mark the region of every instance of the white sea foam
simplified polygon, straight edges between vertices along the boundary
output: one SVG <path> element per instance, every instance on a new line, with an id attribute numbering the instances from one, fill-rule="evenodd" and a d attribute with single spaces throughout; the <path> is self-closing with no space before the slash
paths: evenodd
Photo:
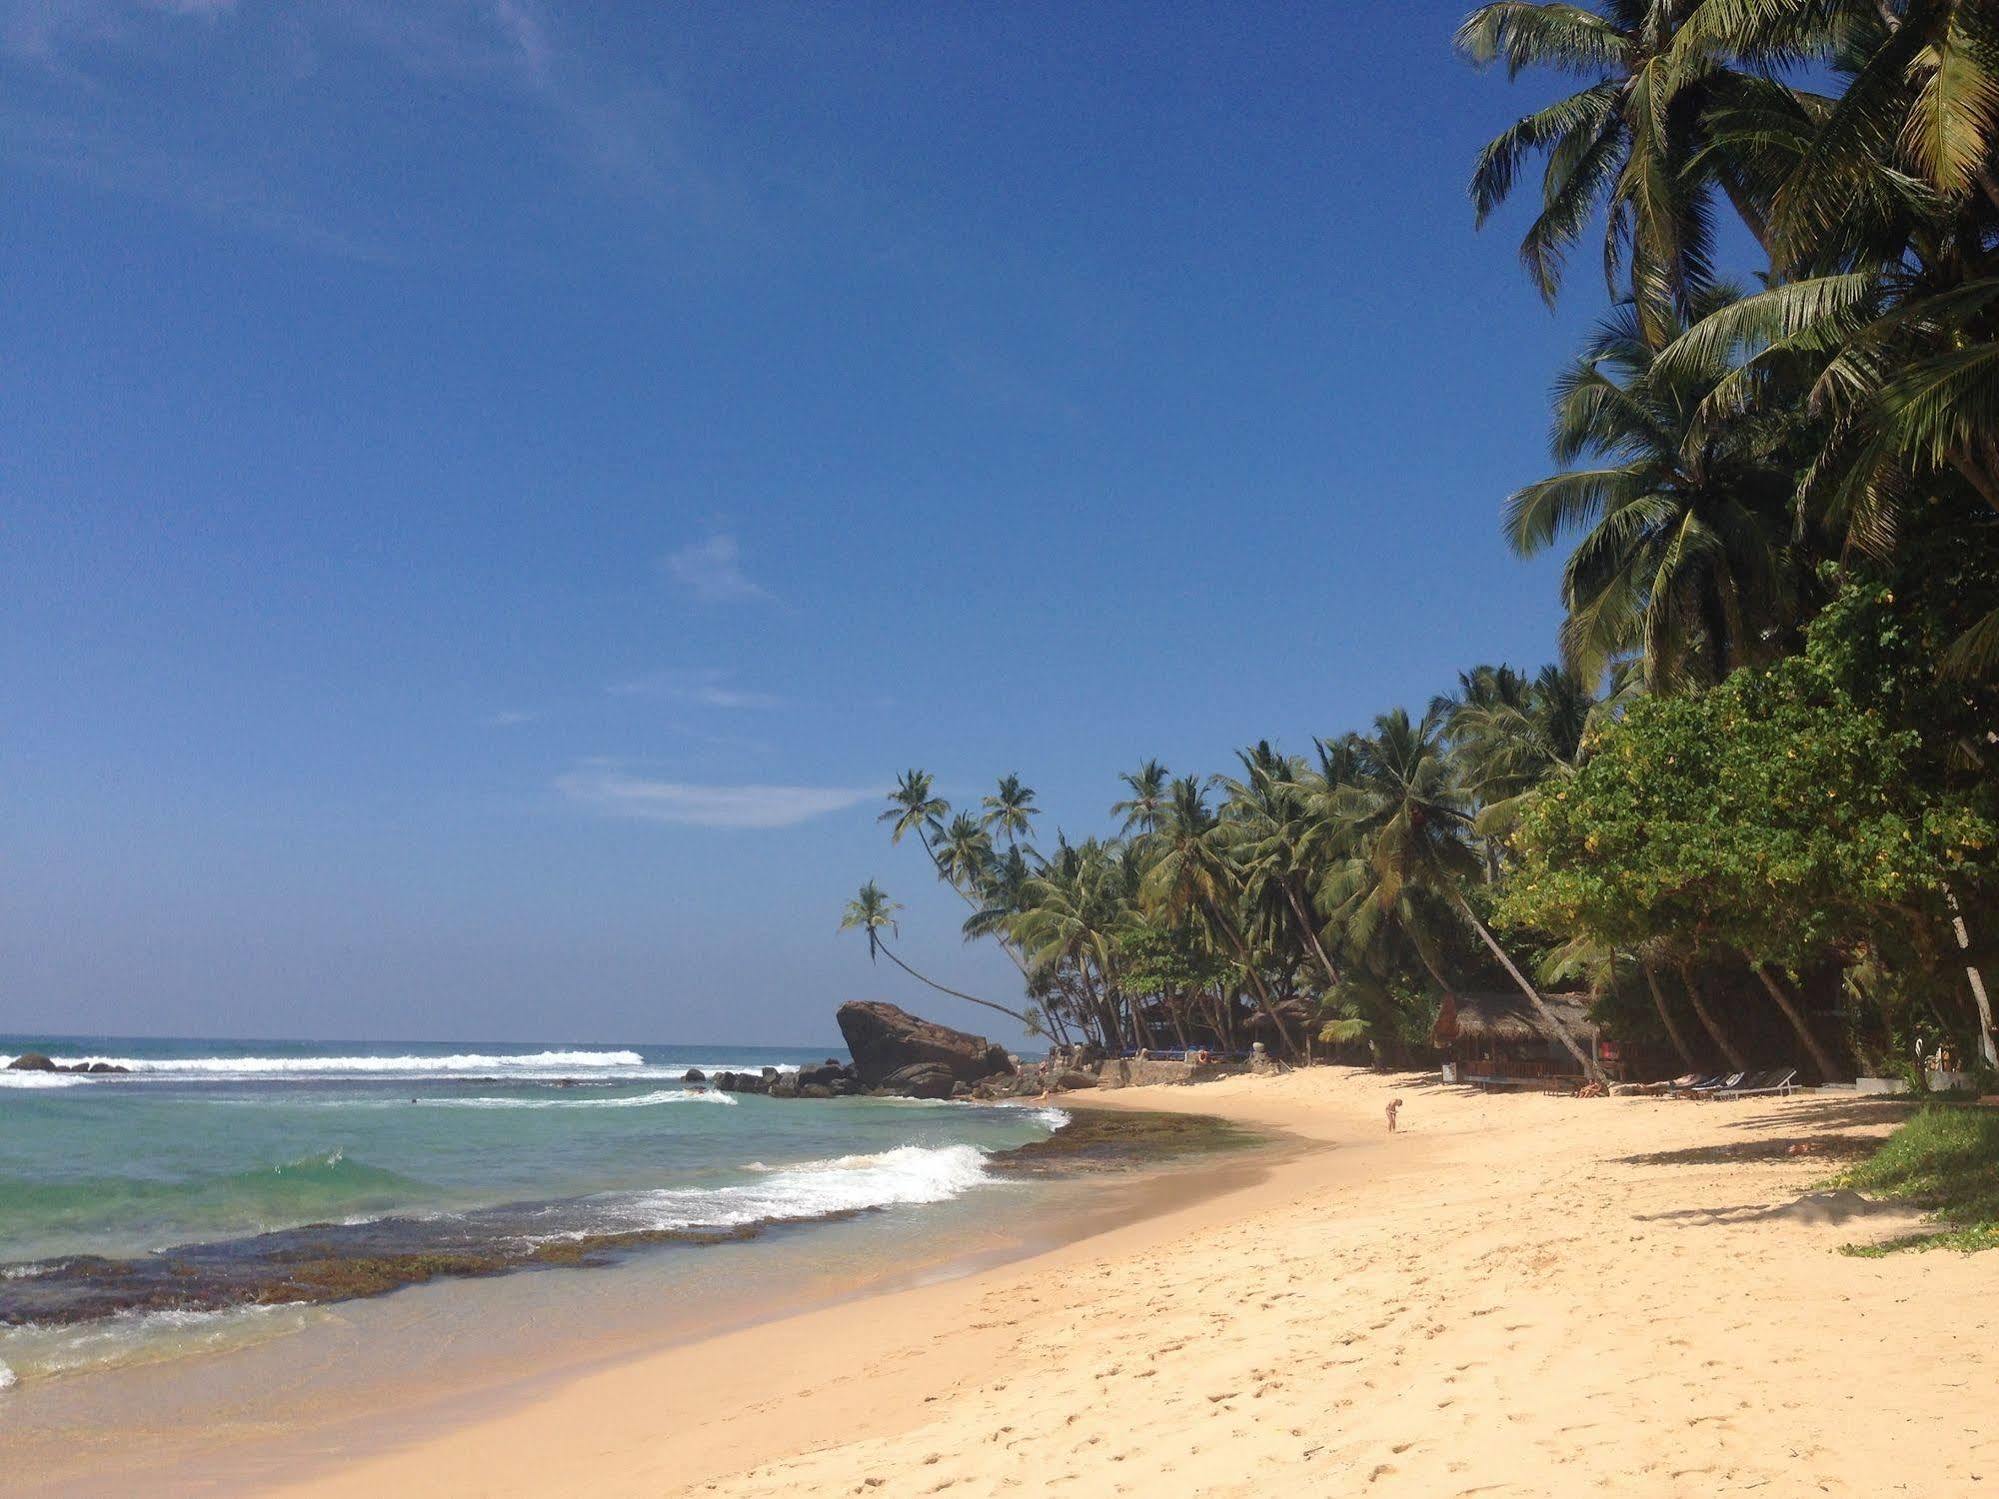
<path id="1" fill-rule="evenodd" d="M 764 1063 L 647 1063 L 639 1052 L 628 1050 L 569 1050 L 513 1054 L 460 1053 L 440 1056 L 402 1055 L 361 1055 L 144 1058 L 97 1055 L 52 1058 L 61 1065 L 103 1063 L 124 1068 L 131 1075 L 184 1081 L 278 1079 L 289 1077 L 422 1077 L 491 1074 L 524 1081 L 543 1081 L 595 1073 L 622 1081 L 680 1081 L 697 1066 L 710 1076 L 721 1071 L 759 1072 Z M 6 1072 L 11 1057 L 0 1056 L 0 1085 L 22 1087 L 61 1087 L 85 1080 L 77 1075 Z M 785 1073 L 798 1071 L 796 1064 L 781 1064 L 773 1070 Z"/>
<path id="2" fill-rule="evenodd" d="M 4 1361 L 0 1361 L 0 1392 L 13 1386 L 17 1381 L 16 1376 Z"/>
<path id="3" fill-rule="evenodd" d="M 54 1058 L 59 1064 L 104 1063 L 123 1067 L 136 1074 L 243 1075 L 396 1074 L 509 1072 L 521 1069 L 590 1069 L 642 1067 L 645 1059 L 636 1051 L 551 1050 L 522 1054 L 380 1055 L 339 1056 L 152 1058 L 92 1056 Z"/>
<path id="4" fill-rule="evenodd" d="M 706 1189 L 669 1189 L 608 1195 L 598 1200 L 596 1221 L 585 1228 L 550 1237 L 580 1237 L 607 1232 L 723 1228 L 814 1219 L 832 1214 L 948 1201 L 991 1181 L 985 1168 L 986 1152 L 971 1144 L 939 1147 L 903 1146 L 873 1154 L 851 1155 L 762 1170 L 761 1180 L 740 1185 Z"/>
<path id="5" fill-rule="evenodd" d="M 4 1330 L 4 1344 L 11 1360 L 32 1377 L 40 1378 L 86 1368 L 170 1358 L 185 1351 L 218 1349 L 297 1329 L 313 1311 L 303 1303 L 278 1303 L 209 1310 L 129 1310 L 87 1323 L 56 1325 L 22 1323 Z M 0 1389 L 12 1382 L 12 1370 Z"/>
<path id="6" fill-rule="evenodd" d="M 737 1099 L 721 1091 L 660 1090 L 637 1096 L 614 1098 L 546 1099 L 493 1097 L 418 1099 L 413 1101 L 424 1107 L 483 1109 L 604 1109 L 646 1107 L 684 1103 L 736 1105 Z"/>

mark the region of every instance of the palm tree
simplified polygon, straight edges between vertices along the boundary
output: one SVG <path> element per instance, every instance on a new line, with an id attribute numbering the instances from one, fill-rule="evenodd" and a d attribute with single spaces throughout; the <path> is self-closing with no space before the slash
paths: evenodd
<path id="1" fill-rule="evenodd" d="M 1228 793 L 1230 818 L 1241 836 L 1247 898 L 1253 907 L 1263 895 L 1271 896 L 1288 919 L 1281 922 L 1314 957 L 1330 988 L 1337 989 L 1343 978 L 1324 945 L 1310 893 L 1315 882 L 1316 829 L 1306 807 L 1303 762 L 1280 756 L 1267 740 L 1236 754 L 1245 772 L 1241 780 L 1218 776 L 1215 781 Z"/>
<path id="2" fill-rule="evenodd" d="M 1703 420 L 1702 404 L 1729 370 L 1724 359 L 1667 361 L 1641 334 L 1634 310 L 1625 306 L 1605 320 L 1557 387 L 1553 453 L 1566 466 L 1589 454 L 1604 461 L 1601 467 L 1570 468 L 1509 495 L 1504 525 L 1516 552 L 1537 555 L 1567 533 L 1579 533 L 1563 575 L 1564 653 L 1578 676 L 1591 681 L 1621 657 L 1643 653 L 1647 686 L 1659 692 L 1716 680 L 1740 665 L 1766 658 L 1781 647 L 1798 617 L 1802 567 L 1788 538 L 1800 429 L 1794 417 L 1749 411 L 1724 424 Z"/>
<path id="3" fill-rule="evenodd" d="M 899 928 L 894 915 L 904 907 L 890 899 L 872 878 L 861 887 L 856 897 L 847 904 L 839 927 L 841 931 L 859 929 L 865 933 L 871 961 L 883 955 L 905 973 L 938 992 L 999 1012 L 1019 1022 L 1031 1033 L 1038 1033 L 1040 1028 L 1028 1015 L 997 1003 L 950 988 L 929 978 L 911 967 L 887 945 L 883 932 L 899 936 Z"/>
<path id="4" fill-rule="evenodd" d="M 912 768 L 902 773 L 888 796 L 891 806 L 877 817 L 878 822 L 892 823 L 891 842 L 897 845 L 907 833 L 915 833 L 927 853 L 931 852 L 932 838 L 950 812 L 949 802 L 933 794 L 933 778 L 928 772 Z"/>
<path id="5" fill-rule="evenodd" d="M 1243 923 L 1238 918 L 1244 877 L 1231 855 L 1229 831 L 1208 807 L 1200 784 L 1189 776 L 1174 779 L 1155 835 L 1155 859 L 1143 878 L 1142 901 L 1148 911 L 1174 922 L 1195 918 L 1213 941 L 1235 957 L 1243 979 L 1264 1014 L 1294 1054 L 1302 1054 L 1295 1037 L 1274 1004 Z"/>
<path id="6" fill-rule="evenodd" d="M 995 857 L 992 841 L 983 823 L 969 814 L 960 812 L 938 834 L 935 847 L 938 866 L 946 881 L 959 891 L 976 910 L 980 904 L 979 898 L 992 873 Z"/>
<path id="7" fill-rule="evenodd" d="M 982 798 L 985 812 L 980 824 L 989 833 L 997 828 L 1010 845 L 1030 831 L 1032 818 L 1041 810 L 1034 803 L 1034 790 L 1023 783 L 1017 774 L 1009 774 L 1000 778 L 995 793 Z"/>
<path id="8" fill-rule="evenodd" d="M 1838 528 L 1848 545 L 1883 556 L 1897 547 L 1903 513 L 1918 504 L 1962 496 L 1957 525 L 1999 510 L 1999 68 L 1999 15 L 1988 0 L 1705 0 L 1675 44 L 1690 55 L 1740 57 L 1748 66 L 1768 68 L 1803 61 L 1844 76 L 1845 89 L 1796 129 L 1767 133 L 1787 162 L 1772 196 L 1774 285 L 1702 320 L 1667 353 L 1669 365 L 1708 365 L 1719 356 L 1742 355 L 1735 374 L 1707 402 L 1718 419 L 1737 411 L 1771 367 L 1805 362 L 1816 376 L 1804 406 L 1821 424 L 1819 450 L 1798 485 L 1800 515 Z M 1945 664 L 1967 675 L 1999 660 L 1999 614 L 1972 626 Z"/>
<path id="9" fill-rule="evenodd" d="M 1152 1044 L 1149 1029 L 1135 1005 L 1127 1008 L 1118 983 L 1117 937 L 1130 920 L 1132 883 L 1120 851 L 1091 839 L 1079 845 L 1062 844 L 1040 875 L 1030 878 L 1023 892 L 1023 908 L 1013 927 L 1029 957 L 1032 973 L 1060 989 L 1066 981 L 1093 1015 L 1108 1043 L 1123 1047 L 1128 1027 L 1139 1044 Z"/>
<path id="10" fill-rule="evenodd" d="M 1131 796 L 1112 804 L 1111 813 L 1122 818 L 1121 835 L 1128 836 L 1136 833 L 1148 834 L 1156 830 L 1167 801 L 1170 773 L 1165 765 L 1157 759 L 1146 759 L 1136 771 L 1121 773 L 1120 778 L 1130 791 Z"/>
<path id="11" fill-rule="evenodd" d="M 1672 325 L 1713 284 L 1711 204 L 1717 188 L 1729 196 L 1754 230 L 1762 223 L 1762 171 L 1750 142 L 1719 150 L 1710 135 L 1709 121 L 1722 109 L 1791 115 L 1801 109 L 1789 92 L 1765 76 L 1731 70 L 1715 52 L 1674 46 L 1697 0 L 1604 0 L 1593 10 L 1570 4 L 1502 0 L 1475 9 L 1456 32 L 1455 45 L 1476 67 L 1503 61 L 1511 77 L 1535 67 L 1581 78 L 1584 88 L 1517 121 L 1483 148 L 1470 190 L 1480 225 L 1508 197 L 1529 154 L 1546 157 L 1539 213 L 1522 241 L 1521 256 L 1544 299 L 1555 300 L 1566 255 L 1600 208 L 1607 215 L 1603 268 L 1613 296 L 1631 300 L 1639 334 L 1657 346 Z"/>
<path id="12" fill-rule="evenodd" d="M 1594 1056 L 1582 1048 L 1474 911 L 1463 891 L 1479 872 L 1479 861 L 1469 842 L 1472 826 L 1469 800 L 1459 786 L 1443 740 L 1440 716 L 1432 713 L 1415 723 L 1399 708 L 1376 718 L 1373 733 L 1356 744 L 1353 780 L 1333 793 L 1333 812 L 1351 828 L 1359 854 L 1374 879 L 1373 900 L 1386 910 L 1412 890 L 1428 891 L 1452 906 L 1516 983 L 1552 1035 L 1571 1053 L 1591 1081 L 1601 1084 L 1605 1079 Z"/>
<path id="13" fill-rule="evenodd" d="M 1527 807 L 1549 782 L 1569 778 L 1581 768 L 1595 733 L 1630 694 L 1632 673 L 1625 672 L 1609 697 L 1600 699 L 1576 670 L 1551 664 L 1530 680 L 1508 668 L 1480 667 L 1460 678 L 1468 691 L 1433 701 L 1433 711 L 1442 711 L 1452 755 L 1464 786 L 1477 805 L 1474 827 L 1486 845 L 1489 880 L 1500 878 L 1500 845 Z M 1494 681 L 1510 684 L 1504 692 L 1480 691 L 1477 684 Z"/>

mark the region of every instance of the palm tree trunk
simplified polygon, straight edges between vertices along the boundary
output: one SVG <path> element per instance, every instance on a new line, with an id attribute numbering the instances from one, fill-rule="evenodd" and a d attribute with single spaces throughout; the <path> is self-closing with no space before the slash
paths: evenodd
<path id="1" fill-rule="evenodd" d="M 1819 1074 L 1821 1082 L 1833 1082 L 1837 1069 L 1811 1030 L 1803 1015 L 1778 979 L 1763 964 L 1751 961 L 1751 968 L 1796 1031 Z"/>
<path id="2" fill-rule="evenodd" d="M 1690 962 L 1682 965 L 1681 976 L 1692 1006 L 1704 1028 L 1733 1070 L 1744 1071 L 1748 1067 L 1745 1060 L 1717 1019 L 1708 1009 L 1701 996 L 1700 989 L 1693 976 Z"/>
<path id="3" fill-rule="evenodd" d="M 1691 1072 L 1696 1066 L 1693 1056 L 1672 1016 L 1657 976 L 1650 964 L 1641 962 L 1641 967 L 1659 1017 L 1672 1045 L 1686 1068 Z"/>
<path id="4" fill-rule="evenodd" d="M 1315 923 L 1311 919 L 1296 890 L 1286 881 L 1283 888 L 1312 950 L 1316 956 L 1331 985 L 1338 987 L 1341 982 L 1340 975 L 1323 948 Z"/>
<path id="5" fill-rule="evenodd" d="M 940 984 L 915 970 L 897 956 L 885 943 L 877 939 L 875 946 L 904 972 L 929 987 L 947 995 L 999 1012 L 1012 1018 L 1031 1031 L 1033 1027 L 1027 1016 L 997 1003 L 964 993 Z"/>
<path id="6" fill-rule="evenodd" d="M 1270 1000 L 1267 989 L 1255 968 L 1249 946 L 1217 906 L 1209 901 L 1208 910 L 1212 925 L 1227 937 L 1236 951 L 1245 976 L 1255 996 L 1259 1008 L 1272 1023 L 1283 1043 L 1293 1056 L 1301 1055 L 1297 1042 Z"/>
<path id="7" fill-rule="evenodd" d="M 1947 889 L 1945 893 L 1952 915 L 1952 923 L 1959 948 L 1966 958 L 1965 970 L 1975 1001 L 1980 1023 L 1980 1052 L 1989 1067 L 1999 1068 L 1999 1044 L 1995 1043 L 1993 1013 L 1980 970 L 1970 959 L 1971 942 L 1958 902 L 1953 892 Z"/>
<path id="8" fill-rule="evenodd" d="M 978 901 L 946 874 L 941 860 L 920 827 L 916 830 L 920 843 L 931 860 L 938 878 L 948 885 L 976 912 L 980 909 Z M 1002 932 L 993 932 L 994 939 L 1018 970 L 1024 980 L 1032 980 L 1027 964 Z"/>
<path id="9" fill-rule="evenodd" d="M 1607 1079 L 1595 1057 L 1584 1050 L 1498 943 L 1461 895 L 1453 890 L 1452 895 L 1461 913 L 1473 926 L 1485 944 L 1513 979 L 1557 1039 L 1582 1067 L 1587 1080 L 1600 1086 L 1607 1086 Z"/>

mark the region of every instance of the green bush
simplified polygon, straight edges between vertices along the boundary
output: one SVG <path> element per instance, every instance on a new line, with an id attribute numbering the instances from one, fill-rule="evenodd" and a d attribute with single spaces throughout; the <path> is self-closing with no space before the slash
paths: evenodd
<path id="1" fill-rule="evenodd" d="M 1952 1248 L 1967 1252 L 1999 1247 L 1999 1111 L 1971 1106 L 1934 1105 L 1923 1108 L 1883 1143 L 1875 1155 L 1838 1179 L 1836 1185 L 1915 1202 L 1932 1209 L 1943 1231 L 1895 1240 L 1878 1246 L 1849 1246 L 1848 1253 L 1875 1254 L 1910 1248 Z"/>

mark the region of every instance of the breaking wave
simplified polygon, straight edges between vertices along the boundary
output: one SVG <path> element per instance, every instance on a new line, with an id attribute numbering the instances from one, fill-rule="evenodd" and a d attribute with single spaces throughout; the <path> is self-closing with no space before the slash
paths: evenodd
<path id="1" fill-rule="evenodd" d="M 985 1151 L 969 1144 L 938 1147 L 904 1146 L 873 1154 L 852 1155 L 763 1169 L 759 1181 L 709 1189 L 661 1189 L 597 1198 L 590 1226 L 559 1237 L 601 1233 L 741 1228 L 770 1223 L 796 1222 L 874 1209 L 948 1201 L 989 1182 Z"/>
<path id="2" fill-rule="evenodd" d="M 550 1050 L 523 1054 L 464 1053 L 441 1056 L 395 1055 L 257 1057 L 143 1058 L 102 1056 L 53 1057 L 61 1065 L 101 1063 L 122 1067 L 134 1074 L 168 1074 L 186 1076 L 265 1077 L 295 1075 L 414 1075 L 578 1069 L 641 1068 L 645 1061 L 637 1051 Z M 0 1058 L 0 1069 L 13 1060 Z M 45 1077 L 49 1074 L 16 1074 Z"/>

